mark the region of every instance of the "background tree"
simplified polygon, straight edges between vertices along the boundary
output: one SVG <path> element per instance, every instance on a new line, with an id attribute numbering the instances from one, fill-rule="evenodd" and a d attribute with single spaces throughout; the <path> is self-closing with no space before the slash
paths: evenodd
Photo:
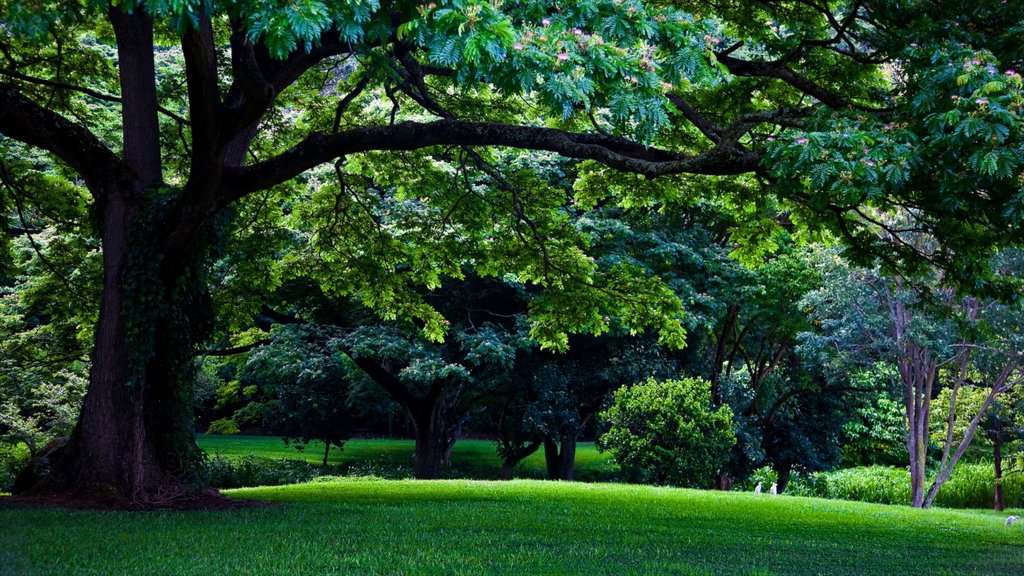
<path id="1" fill-rule="evenodd" d="M 245 409 L 257 411 L 265 431 L 284 437 L 285 442 L 294 441 L 298 447 L 307 445 L 310 440 L 321 440 L 324 444 L 323 466 L 327 465 L 331 445 L 341 450 L 350 436 L 353 420 L 348 400 L 351 387 L 349 375 L 340 353 L 330 346 L 330 338 L 304 327 L 287 326 L 274 331 L 271 342 L 255 350 L 249 355 L 239 377 L 241 386 L 255 386 L 259 391 L 262 402 L 248 405 Z"/>

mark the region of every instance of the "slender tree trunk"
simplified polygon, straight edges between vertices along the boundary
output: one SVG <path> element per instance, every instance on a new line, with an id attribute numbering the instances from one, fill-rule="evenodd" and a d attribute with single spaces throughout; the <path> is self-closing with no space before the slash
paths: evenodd
<path id="1" fill-rule="evenodd" d="M 560 476 L 560 464 L 558 444 L 552 437 L 546 436 L 543 443 L 546 468 L 547 472 L 547 478 L 550 480 L 557 480 Z"/>
<path id="2" fill-rule="evenodd" d="M 573 480 L 574 474 L 576 450 L 577 446 L 577 440 L 575 436 L 564 435 L 561 442 L 560 459 L 560 479 L 569 481 Z"/>
<path id="3" fill-rule="evenodd" d="M 994 484 L 994 509 L 997 511 L 1003 511 L 1005 507 L 1004 504 L 1002 484 L 1003 473 L 1002 468 L 1002 436 L 998 431 L 994 434 L 993 443 Z"/>
<path id="4" fill-rule="evenodd" d="M 943 484 L 949 479 L 955 466 L 963 456 L 973 439 L 982 418 L 995 400 L 1004 382 L 1001 376 L 999 381 L 994 383 L 985 400 L 979 410 L 974 416 L 966 429 L 964 435 L 955 452 L 948 459 L 944 459 L 940 467 L 923 503 L 923 507 L 927 508 L 931 506 Z"/>
<path id="5" fill-rule="evenodd" d="M 322 466 L 325 467 L 328 465 L 328 461 L 331 444 L 331 442 L 329 439 L 325 439 L 325 449 L 323 457 L 323 461 Z"/>

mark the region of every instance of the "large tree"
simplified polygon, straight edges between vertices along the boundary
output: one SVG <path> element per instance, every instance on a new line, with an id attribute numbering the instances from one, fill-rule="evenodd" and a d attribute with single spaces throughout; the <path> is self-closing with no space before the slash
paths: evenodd
<path id="1" fill-rule="evenodd" d="M 779 126 L 791 126 L 816 108 L 855 110 L 877 117 L 892 109 L 879 66 L 904 51 L 903 21 L 934 31 L 905 13 L 933 15 L 942 3 L 766 1 L 754 3 L 655 2 L 592 0 L 576 3 L 451 1 L 421 5 L 411 2 L 272 2 L 243 0 L 26 2 L 5 0 L 0 5 L 5 35 L 1 41 L 0 130 L 14 177 L 43 168 L 87 189 L 103 259 L 103 282 L 88 389 L 78 423 L 62 456 L 36 490 L 154 503 L 187 492 L 197 456 L 189 416 L 192 346 L 209 335 L 211 311 L 206 286 L 208 268 L 240 200 L 290 181 L 323 164 L 369 152 L 444 147 L 498 146 L 550 151 L 648 177 L 680 174 L 727 176 L 759 170 L 761 142 Z M 585 169 L 634 202 L 672 193 L 638 179 L 618 177 L 593 163 Z M 959 18 L 985 26 L 1021 9 L 995 1 L 963 3 Z M 546 310 L 573 329 L 607 330 L 592 307 L 576 307 L 576 319 L 555 308 Z M 558 345 L 565 331 L 538 320 L 538 336 Z M 50 159 L 44 164 L 20 161 L 27 149 L 45 150 Z M 998 208 L 980 213 L 993 217 L 1004 209 L 1005 195 L 983 197 Z M 548 113 L 525 114 L 517 95 Z M 749 189 L 736 191 L 755 212 L 759 205 Z M 866 223 L 839 218 L 834 224 L 845 231 Z M 545 270 L 528 278 L 534 283 L 553 283 Z M 382 97 L 379 103 L 352 104 L 369 95 Z M 518 210 L 516 191 L 508 190 L 511 209 Z M 819 204 L 798 194 L 793 196 L 813 209 Z M 823 207 L 840 213 L 849 201 Z M 987 34 L 990 45 L 1005 35 Z"/>

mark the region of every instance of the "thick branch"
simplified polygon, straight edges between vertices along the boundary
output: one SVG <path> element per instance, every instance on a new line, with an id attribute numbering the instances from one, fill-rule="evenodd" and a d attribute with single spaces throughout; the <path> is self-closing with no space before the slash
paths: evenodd
<path id="1" fill-rule="evenodd" d="M 226 175 L 222 205 L 253 192 L 282 183 L 314 167 L 344 155 L 375 150 L 410 150 L 444 145 L 479 146 L 500 146 L 556 152 L 569 157 L 594 160 L 614 168 L 651 177 L 680 173 L 715 175 L 736 175 L 756 170 L 760 160 L 759 155 L 735 149 L 731 141 L 700 155 L 690 156 L 645 146 L 627 139 L 608 135 L 571 133 L 555 129 L 530 126 L 513 126 L 499 123 L 441 120 L 427 123 L 404 122 L 389 126 L 366 127 L 330 134 L 314 133 L 298 144 L 274 158 L 251 166 L 229 171 Z"/>
<path id="2" fill-rule="evenodd" d="M 65 162 L 81 176 L 92 193 L 98 200 L 110 183 L 120 179 L 132 178 L 130 169 L 88 129 L 72 122 L 55 112 L 46 109 L 17 92 L 11 85 L 0 85 L 0 133 L 17 141 L 46 150 Z"/>
<path id="3" fill-rule="evenodd" d="M 192 123 L 192 160 L 191 164 L 193 173 L 205 174 L 219 163 L 218 143 L 222 116 L 222 110 L 217 79 L 217 64 L 212 25 L 208 17 L 202 16 L 197 27 L 190 27 L 181 39 L 187 81 L 190 119 Z"/>
<path id="4" fill-rule="evenodd" d="M 153 44 L 153 32 L 152 19 L 140 9 L 129 15 L 118 8 L 110 8 L 110 19 L 117 37 L 119 78 L 122 96 L 122 120 L 124 155 L 125 162 L 135 171 L 144 186 L 155 186 L 162 181 L 161 155 Z"/>
<path id="5" fill-rule="evenodd" d="M 825 88 L 794 71 L 785 62 L 764 62 L 744 60 L 720 53 L 716 57 L 733 75 L 747 77 L 766 77 L 779 79 L 803 93 L 813 97 L 819 101 L 834 109 L 850 107 L 851 103 L 844 97 Z"/>

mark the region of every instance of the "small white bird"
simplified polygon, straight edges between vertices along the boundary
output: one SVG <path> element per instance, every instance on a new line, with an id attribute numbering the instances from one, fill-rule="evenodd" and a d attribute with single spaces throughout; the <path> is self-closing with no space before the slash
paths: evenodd
<path id="1" fill-rule="evenodd" d="M 777 487 L 777 483 L 773 483 L 771 486 L 770 490 L 770 494 L 774 496 L 778 495 Z"/>
<path id="2" fill-rule="evenodd" d="M 1015 523 L 1020 520 L 1020 516 L 1010 515 L 1006 520 L 1005 525 L 1008 527 L 1012 526 Z"/>
<path id="3" fill-rule="evenodd" d="M 754 490 L 754 494 L 760 495 L 762 492 L 762 483 L 758 482 Z"/>

